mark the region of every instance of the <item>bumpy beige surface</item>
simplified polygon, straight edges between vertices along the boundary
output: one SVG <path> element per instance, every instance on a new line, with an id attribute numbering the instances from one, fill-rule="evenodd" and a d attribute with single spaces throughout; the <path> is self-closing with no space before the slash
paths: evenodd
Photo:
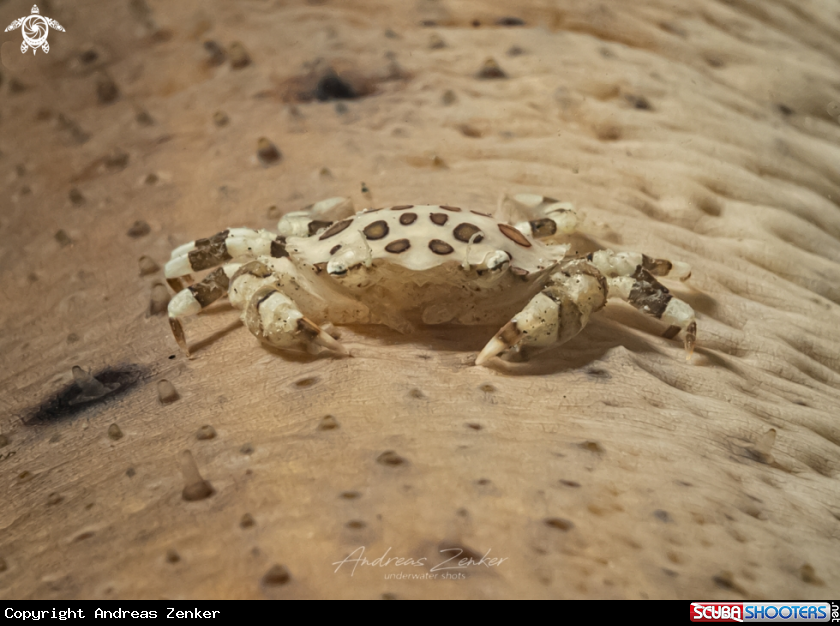
<path id="1" fill-rule="evenodd" d="M 20 54 L 21 31 L 3 34 L 0 100 L 0 428 L 0 571 L 0 596 L 10 598 L 379 598 L 827 598 L 840 589 L 840 85 L 840 13 L 831 0 L 464 2 L 446 1 L 170 2 L 50 0 L 40 8 L 68 31 L 50 33 L 50 54 Z M 186 326 L 196 358 L 178 355 L 164 316 L 147 316 L 152 286 L 162 274 L 138 275 L 141 254 L 163 264 L 174 245 L 233 226 L 273 228 L 278 215 L 332 195 L 353 195 L 356 206 L 435 202 L 492 210 L 500 192 L 536 191 L 573 202 L 586 215 L 582 251 L 597 245 L 690 262 L 694 277 L 672 291 L 698 310 L 699 348 L 687 364 L 679 341 L 661 338 L 662 326 L 623 304 L 614 302 L 572 343 L 527 363 L 475 368 L 471 361 L 495 329 L 434 329 L 410 338 L 377 328 L 343 329 L 353 359 L 293 358 L 263 348 L 237 322 L 237 311 L 221 305 Z M 140 376 L 125 392 L 42 421 L 29 418 L 69 385 L 75 364 L 95 373 L 108 368 Z M 328 65 L 374 91 L 359 101 L 285 103 Z M 179 454 L 189 449 L 216 494 L 201 501 L 185 502 Z M 253 63 L 240 69 L 209 64 L 203 41 L 242 42 Z M 455 548 L 505 561 L 432 572 Z M 334 565 L 361 547 L 369 562 L 385 554 L 424 564 Z M 258 138 L 274 141 L 284 158 L 268 167 L 257 161 Z M 29 13 L 29 2 L 0 3 L 0 26 Z M 167 405 L 158 400 L 158 380 L 171 380 L 181 398 Z M 493 57 L 508 78 L 476 78 L 487 57 Z M 149 235 L 127 236 L 136 219 L 150 224 Z M 500 17 L 519 17 L 525 26 L 494 25 Z M 197 439 L 203 425 L 213 426 L 215 438 Z M 213 124 L 217 110 L 229 116 L 227 126 Z"/>

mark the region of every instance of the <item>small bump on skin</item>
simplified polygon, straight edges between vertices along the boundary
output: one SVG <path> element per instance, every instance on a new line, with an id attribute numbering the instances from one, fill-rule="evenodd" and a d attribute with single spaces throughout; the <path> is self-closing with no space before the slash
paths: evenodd
<path id="1" fill-rule="evenodd" d="M 257 147 L 257 155 L 260 161 L 264 165 L 269 165 L 275 163 L 280 160 L 282 156 L 278 148 L 266 137 L 262 137 L 258 140 Z"/>
<path id="2" fill-rule="evenodd" d="M 165 379 L 161 379 L 157 385 L 159 401 L 163 404 L 168 404 L 176 401 L 179 397 L 179 395 L 171 382 Z"/>
<path id="3" fill-rule="evenodd" d="M 182 498 L 186 501 L 198 501 L 212 496 L 215 492 L 210 483 L 202 478 L 191 452 L 186 450 L 181 453 L 180 459 L 181 465 L 181 470 L 184 478 L 185 486 L 182 491 Z"/>
<path id="4" fill-rule="evenodd" d="M 475 225 L 468 223 L 460 223 L 453 231 L 453 235 L 457 240 L 468 243 L 479 243 L 484 239 L 483 235 L 477 235 L 471 242 L 471 238 L 475 235 L 480 232 L 480 229 Z"/>
<path id="5" fill-rule="evenodd" d="M 531 247 L 532 245 L 528 239 L 514 227 L 507 224 L 498 224 L 498 226 L 503 235 L 504 235 L 519 245 L 526 247 Z"/>
<path id="6" fill-rule="evenodd" d="M 263 577 L 262 580 L 263 585 L 268 586 L 279 586 L 287 584 L 292 579 L 289 571 L 285 566 L 278 564 L 274 564 Z"/>
<path id="7" fill-rule="evenodd" d="M 413 208 L 415 206 L 413 205 L 399 205 L 391 208 L 391 210 L 395 211 L 399 211 Z"/>
<path id="8" fill-rule="evenodd" d="M 388 244 L 384 249 L 388 252 L 398 254 L 410 248 L 410 241 L 407 239 L 399 239 Z"/>
<path id="9" fill-rule="evenodd" d="M 368 240 L 378 240 L 386 237 L 389 232 L 388 224 L 383 220 L 377 220 L 364 228 L 363 233 Z"/>
<path id="10" fill-rule="evenodd" d="M 445 225 L 448 220 L 448 215 L 440 213 L 431 213 L 430 218 L 433 223 L 439 226 Z"/>
<path id="11" fill-rule="evenodd" d="M 432 239 L 429 244 L 429 249 L 436 254 L 441 255 L 446 255 L 455 251 L 448 243 L 437 239 Z"/>
<path id="12" fill-rule="evenodd" d="M 152 259 L 149 257 L 144 255 L 139 258 L 138 263 L 140 271 L 141 276 L 152 274 L 160 270 L 160 266 Z"/>
<path id="13" fill-rule="evenodd" d="M 151 316 L 164 313 L 167 309 L 170 299 L 170 295 L 166 287 L 161 283 L 155 283 L 152 287 L 151 291 L 149 309 L 149 315 Z"/>
<path id="14" fill-rule="evenodd" d="M 196 433 L 196 439 L 201 440 L 209 440 L 215 438 L 217 434 L 214 428 L 210 425 L 203 425 Z"/>
<path id="15" fill-rule="evenodd" d="M 319 240 L 323 240 L 333 236 L 343 231 L 350 226 L 353 221 L 353 218 L 340 221 L 334 224 L 319 236 Z"/>
<path id="16" fill-rule="evenodd" d="M 399 219 L 400 224 L 406 226 L 414 223 L 417 219 L 417 214 L 413 213 L 406 213 L 401 215 Z"/>
<path id="17" fill-rule="evenodd" d="M 460 207 L 456 207 L 447 205 L 440 205 L 441 209 L 453 212 L 460 212 L 462 209 Z"/>

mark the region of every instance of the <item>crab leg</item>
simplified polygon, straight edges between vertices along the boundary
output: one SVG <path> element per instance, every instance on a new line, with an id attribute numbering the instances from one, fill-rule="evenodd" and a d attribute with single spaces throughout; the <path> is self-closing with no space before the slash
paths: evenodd
<path id="1" fill-rule="evenodd" d="M 609 250 L 601 250 L 590 255 L 592 263 L 607 277 L 610 298 L 619 298 L 628 302 L 642 312 L 670 325 L 664 336 L 671 338 L 684 330 L 684 342 L 686 353 L 686 360 L 690 359 L 696 343 L 696 323 L 694 310 L 685 302 L 671 295 L 668 289 L 656 280 L 655 276 L 665 276 L 678 278 L 683 281 L 687 280 L 691 274 L 690 266 L 685 263 L 652 258 L 642 254 L 633 252 L 615 253 Z"/>
<path id="2" fill-rule="evenodd" d="M 295 211 L 285 214 L 278 223 L 278 232 L 285 237 L 310 237 L 327 228 L 334 222 L 354 215 L 354 207 L 351 199 L 341 197 L 334 197 L 317 202 L 300 211 Z"/>
<path id="3" fill-rule="evenodd" d="M 231 263 L 215 270 L 208 275 L 201 281 L 178 292 L 169 303 L 168 310 L 170 325 L 177 343 L 182 350 L 189 356 L 189 352 L 180 318 L 194 315 L 226 294 L 232 278 L 240 268 L 241 264 Z"/>
<path id="4" fill-rule="evenodd" d="M 562 263 L 560 270 L 552 275 L 543 291 L 532 298 L 522 311 L 512 318 L 487 344 L 476 359 L 476 365 L 482 365 L 495 356 L 505 352 L 519 352 L 530 347 L 541 348 L 556 343 L 564 343 L 580 332 L 588 322 L 591 314 L 604 306 L 607 296 L 607 286 L 604 277 L 591 263 L 581 258 Z"/>
<path id="5" fill-rule="evenodd" d="M 525 235 L 533 238 L 540 239 L 552 237 L 556 235 L 567 235 L 575 232 L 579 223 L 579 219 L 572 204 L 537 194 L 517 194 L 511 197 L 506 194 L 500 200 L 500 206 L 502 213 L 502 218 L 514 223 L 516 228 Z M 522 217 L 526 217 L 525 221 L 518 221 Z"/>
<path id="6" fill-rule="evenodd" d="M 260 231 L 244 228 L 231 228 L 216 234 L 211 237 L 190 242 L 175 249 L 172 253 L 171 260 L 165 265 L 165 275 L 168 283 L 178 293 L 183 287 L 180 277 L 188 277 L 191 272 L 209 269 L 230 261 L 243 262 L 263 255 L 277 257 L 287 256 L 284 238 L 275 236 L 267 231 Z"/>

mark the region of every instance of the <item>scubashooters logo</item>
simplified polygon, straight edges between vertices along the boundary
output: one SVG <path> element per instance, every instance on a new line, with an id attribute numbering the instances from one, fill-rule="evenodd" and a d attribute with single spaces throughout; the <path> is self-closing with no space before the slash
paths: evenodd
<path id="1" fill-rule="evenodd" d="M 65 29 L 55 20 L 41 16 L 37 5 L 33 5 L 31 15 L 20 18 L 12 22 L 4 31 L 7 32 L 21 28 L 24 41 L 21 45 L 21 52 L 25 54 L 30 47 L 35 55 L 38 48 L 42 48 L 45 53 L 49 53 L 49 45 L 47 41 L 50 27 L 59 31 L 65 32 Z"/>

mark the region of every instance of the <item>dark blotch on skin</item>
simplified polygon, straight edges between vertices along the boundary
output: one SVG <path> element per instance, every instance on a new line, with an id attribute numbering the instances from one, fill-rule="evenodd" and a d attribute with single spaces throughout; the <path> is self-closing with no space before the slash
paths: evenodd
<path id="1" fill-rule="evenodd" d="M 384 238 L 390 232 L 387 223 L 383 220 L 378 220 L 366 226 L 363 230 L 365 237 L 369 240 L 378 240 Z"/>
<path id="2" fill-rule="evenodd" d="M 412 224 L 416 221 L 418 217 L 416 213 L 406 213 L 400 216 L 399 221 L 401 225 L 408 225 Z"/>
<path id="3" fill-rule="evenodd" d="M 632 277 L 636 280 L 629 295 L 628 302 L 641 311 L 660 319 L 672 297 L 667 288 L 656 280 L 652 274 L 640 265 L 637 268 Z"/>
<path id="4" fill-rule="evenodd" d="M 460 212 L 462 209 L 459 207 L 452 206 L 446 205 L 440 205 L 440 208 L 451 212 Z"/>
<path id="5" fill-rule="evenodd" d="M 544 519 L 544 524 L 550 528 L 563 531 L 568 531 L 574 528 L 574 524 L 569 520 L 562 518 L 552 518 L 554 517 Z"/>
<path id="6" fill-rule="evenodd" d="M 481 230 L 478 227 L 469 223 L 460 223 L 453 231 L 453 236 L 458 240 L 469 244 L 471 238 Z M 477 235 L 473 241 L 473 243 L 480 243 L 483 239 L 483 235 Z"/>
<path id="7" fill-rule="evenodd" d="M 341 244 L 337 244 L 337 245 L 330 249 L 329 254 L 332 255 L 334 254 L 342 247 Z"/>
<path id="8" fill-rule="evenodd" d="M 289 256 L 285 246 L 285 242 L 280 237 L 271 242 L 270 253 L 273 258 L 289 257 Z"/>
<path id="9" fill-rule="evenodd" d="M 429 249 L 436 254 L 441 255 L 446 255 L 455 251 L 448 243 L 437 239 L 432 239 L 429 244 Z"/>
<path id="10" fill-rule="evenodd" d="M 87 410 L 96 405 L 100 405 L 111 401 L 111 399 L 122 395 L 135 386 L 140 379 L 147 375 L 147 371 L 139 366 L 130 365 L 117 368 L 107 368 L 92 374 L 98 381 L 106 385 L 118 383 L 119 387 L 112 392 L 88 402 L 74 403 L 82 394 L 81 389 L 74 383 L 69 384 L 39 406 L 33 409 L 31 414 L 23 422 L 29 426 L 69 419 Z"/>
<path id="11" fill-rule="evenodd" d="M 653 258 L 643 254 L 642 257 L 642 267 L 654 276 L 665 276 L 669 273 L 673 266 L 671 262 L 667 260 Z"/>
<path id="12" fill-rule="evenodd" d="M 398 211 L 403 210 L 410 209 L 414 207 L 414 205 L 399 205 L 392 207 L 391 210 Z"/>
<path id="13" fill-rule="evenodd" d="M 262 583 L 267 586 L 278 586 L 287 584 L 292 579 L 288 569 L 284 566 L 279 564 L 274 564 L 262 578 Z"/>
<path id="14" fill-rule="evenodd" d="M 226 248 L 225 241 L 230 231 L 225 230 L 209 238 L 200 239 L 195 241 L 195 248 L 188 253 L 188 256 L 191 268 L 195 271 L 199 271 L 210 268 L 232 259 Z"/>
<path id="15" fill-rule="evenodd" d="M 353 86 L 336 74 L 334 70 L 330 69 L 325 75 L 320 78 L 315 89 L 315 95 L 316 99 L 323 102 L 332 100 L 353 99 L 358 98 L 359 95 Z"/>
<path id="16" fill-rule="evenodd" d="M 319 240 L 323 240 L 327 238 L 331 237 L 341 232 L 347 228 L 352 223 L 353 219 L 352 218 L 337 222 L 334 224 L 319 236 Z"/>
<path id="17" fill-rule="evenodd" d="M 379 464 L 392 467 L 400 466 L 406 463 L 406 460 L 395 452 L 391 450 L 384 452 L 378 456 L 376 460 Z"/>
<path id="18" fill-rule="evenodd" d="M 410 248 L 410 241 L 407 239 L 399 239 L 388 244 L 384 249 L 388 252 L 398 254 Z"/>
<path id="19" fill-rule="evenodd" d="M 431 221 L 435 224 L 441 226 L 445 225 L 448 220 L 448 215 L 441 213 L 431 213 L 430 216 Z"/>

